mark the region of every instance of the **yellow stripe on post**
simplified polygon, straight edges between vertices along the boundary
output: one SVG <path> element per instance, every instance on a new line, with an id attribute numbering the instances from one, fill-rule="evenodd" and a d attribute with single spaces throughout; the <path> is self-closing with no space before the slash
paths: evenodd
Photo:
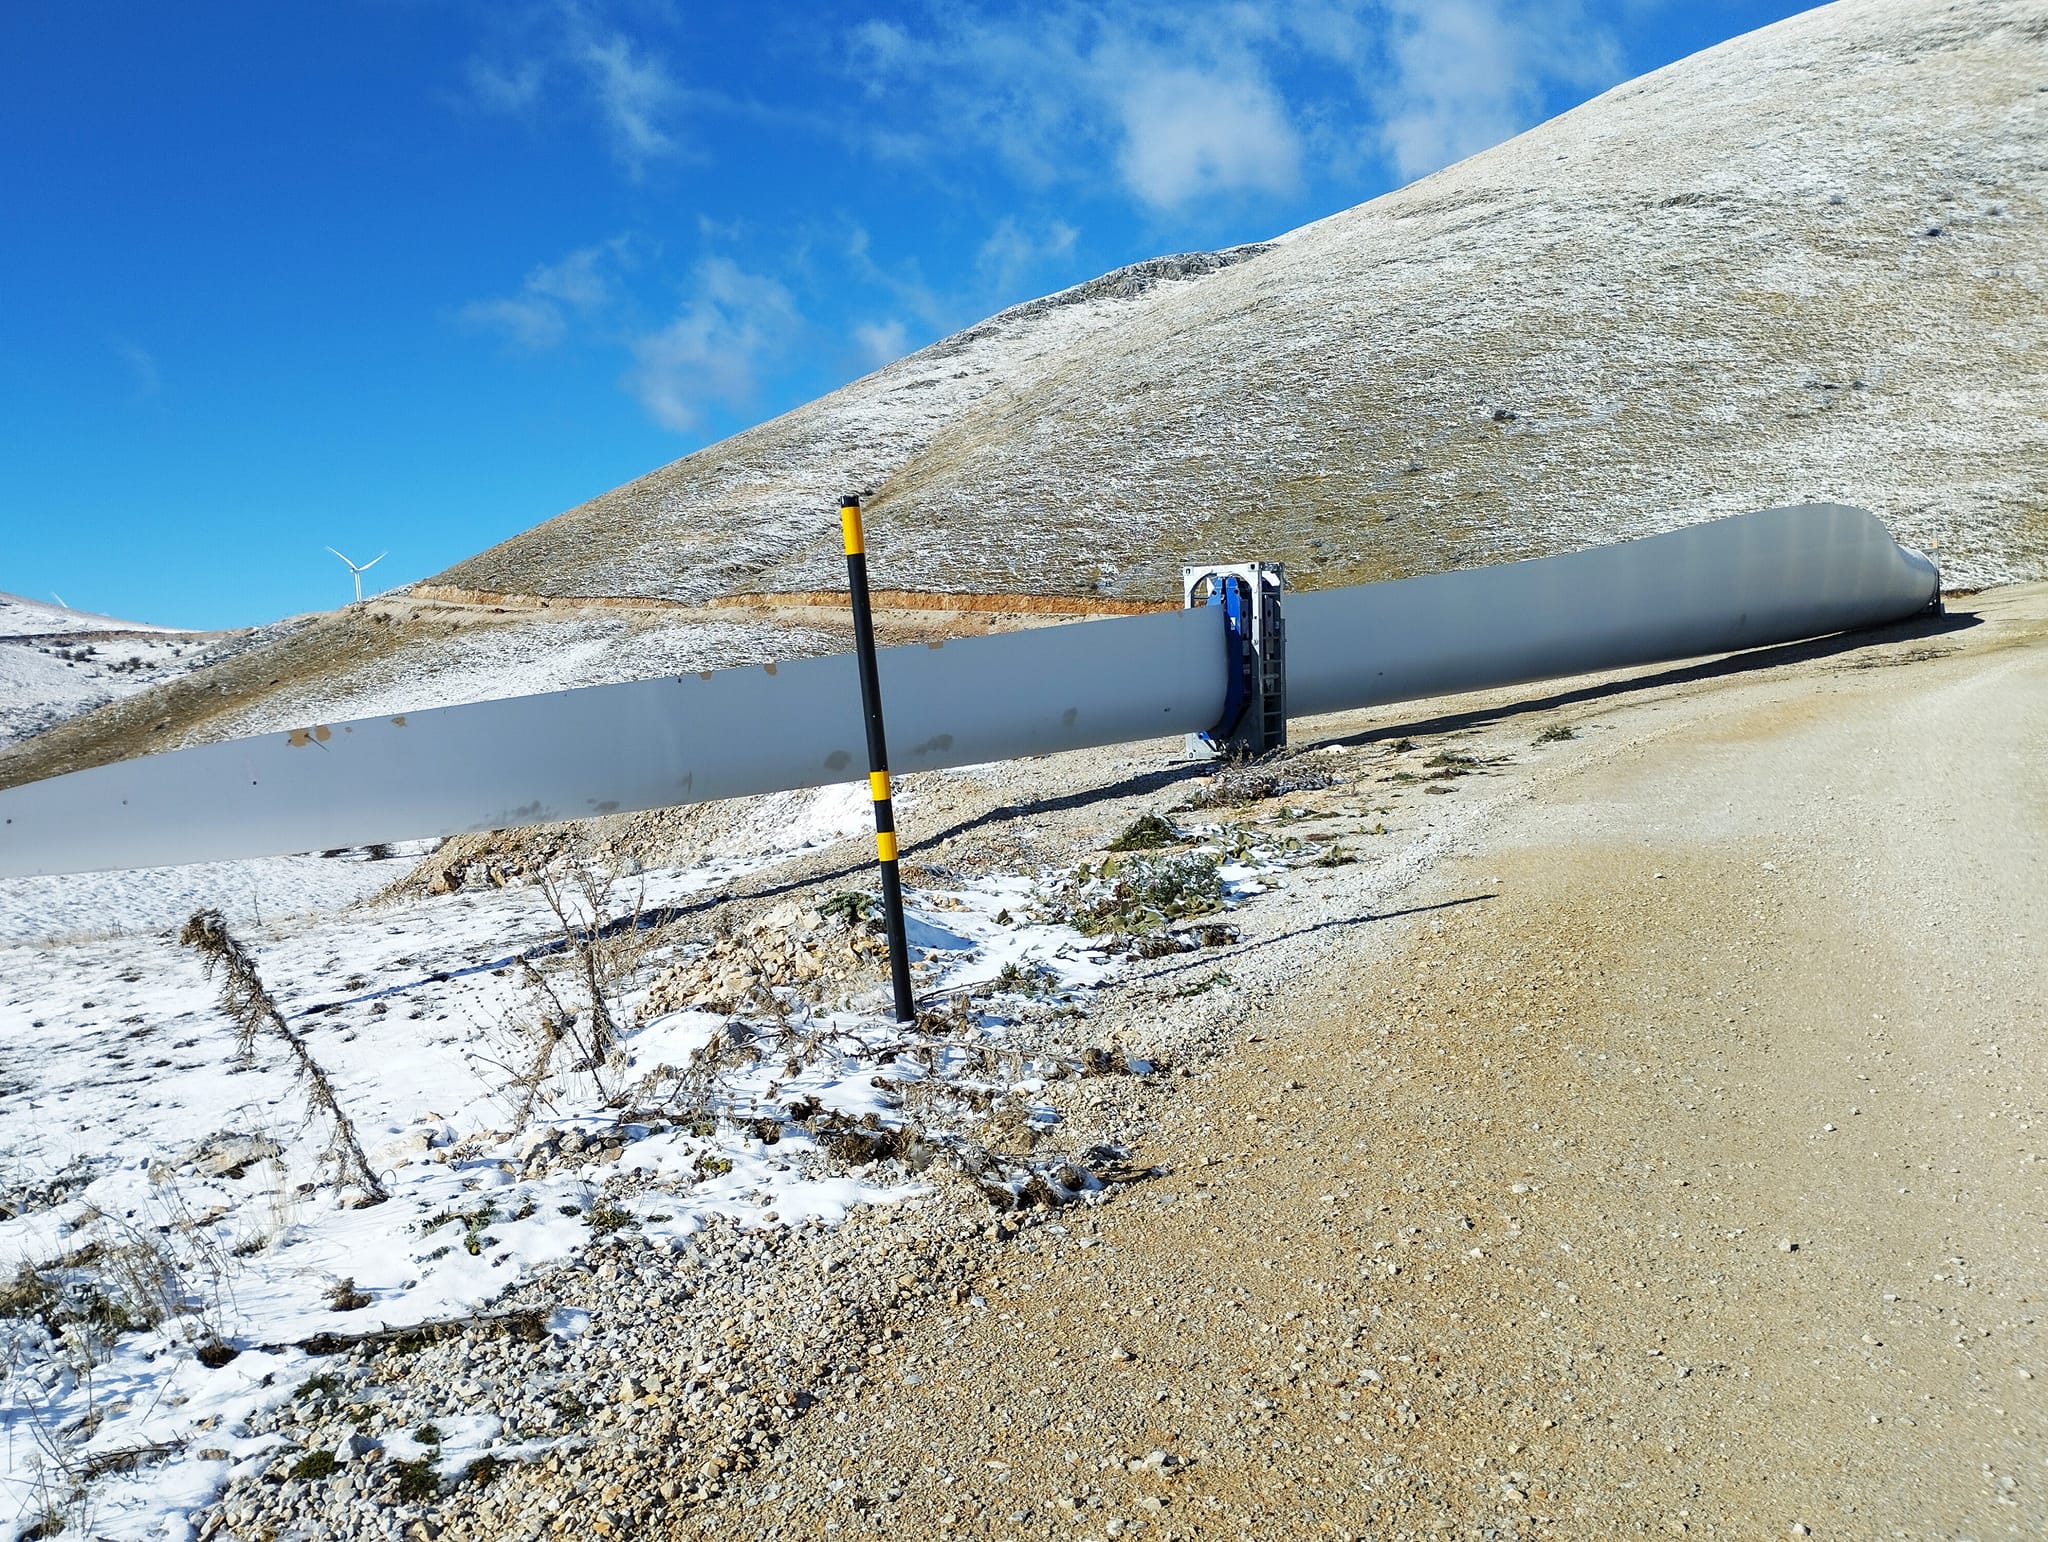
<path id="1" fill-rule="evenodd" d="M 897 837 L 893 831 L 878 831 L 876 837 L 876 845 L 879 861 L 886 863 L 897 861 Z"/>
<path id="2" fill-rule="evenodd" d="M 841 507 L 842 526 L 845 555 L 852 556 L 864 554 L 864 540 L 861 511 L 858 504 L 848 504 Z"/>
<path id="3" fill-rule="evenodd" d="M 886 771 L 875 771 L 870 773 L 869 780 L 872 800 L 877 803 L 889 801 L 891 797 L 891 787 L 890 774 Z"/>

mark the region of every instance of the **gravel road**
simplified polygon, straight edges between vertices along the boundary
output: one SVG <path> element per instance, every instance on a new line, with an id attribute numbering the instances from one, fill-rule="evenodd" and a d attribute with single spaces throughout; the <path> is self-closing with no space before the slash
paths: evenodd
<path id="1" fill-rule="evenodd" d="M 2041 1053 L 2048 1000 L 2048 588 L 1962 600 L 1947 629 L 1567 703 L 1542 717 L 1593 743 L 1525 778 L 1395 905 L 1393 925 L 1330 926 L 1289 956 L 1298 973 L 1245 1015 L 1236 1047 L 1152 1097 L 1157 1126 L 1141 1158 L 1171 1170 L 1066 1227 L 987 1258 L 966 1311 L 923 1318 L 832 1412 L 797 1424 L 745 1535 L 1058 1536 L 2038 1536 L 2048 1532 L 2038 1301 L 2048 1274 Z"/>

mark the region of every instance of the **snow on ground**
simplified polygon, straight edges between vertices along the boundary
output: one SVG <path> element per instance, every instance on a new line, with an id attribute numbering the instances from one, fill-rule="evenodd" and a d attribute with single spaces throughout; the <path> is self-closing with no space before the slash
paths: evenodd
<path id="1" fill-rule="evenodd" d="M 714 1215 L 785 1226 L 916 1191 L 828 1158 L 797 1124 L 772 1146 L 749 1138 L 747 1121 L 806 1097 L 847 1120 L 901 1121 L 900 1100 L 875 1082 L 957 1081 L 1029 1101 L 1050 1067 L 1007 1045 L 1001 993 L 960 1019 L 955 1040 L 917 1060 L 874 991 L 839 1011 L 788 1001 L 747 1015 L 687 1006 L 637 1019 L 651 976 L 644 962 L 613 1000 L 622 1039 L 608 1060 L 551 1076 L 524 1127 L 516 1113 L 537 1017 L 574 988 L 563 929 L 541 888 L 510 886 L 238 927 L 282 1013 L 332 1080 L 390 1199 L 361 1209 L 344 1207 L 322 1154 L 330 1136 L 270 1033 L 244 1057 L 214 981 L 164 925 L 173 898 L 142 893 L 172 875 L 133 875 L 138 912 L 109 936 L 122 893 L 71 879 L 42 894 L 42 940 L 0 947 L 0 1256 L 0 1342 L 8 1347 L 0 1521 L 16 1537 L 87 1483 L 95 1537 L 189 1537 L 187 1512 L 275 1447 L 245 1424 L 321 1369 L 300 1340 L 467 1313 L 621 1225 L 658 1240 L 687 1238 Z M 1040 1000 L 1100 986 L 1119 965 L 1060 918 L 1116 892 L 1107 872 L 1000 874 L 917 894 L 909 931 L 927 999 L 1004 979 Z M 682 913 L 791 850 L 859 833 L 868 812 L 859 787 L 764 800 L 762 852 L 687 869 L 639 874 L 598 901 L 608 918 Z M 1224 903 L 1257 891 L 1261 856 L 1238 845 L 1212 852 Z M 444 1437 L 472 1454 L 528 1455 L 482 1424 Z M 177 905 L 234 888 L 227 865 L 199 882 L 181 876 Z M 281 864 L 245 864 L 250 892 L 300 871 Z M 574 922 L 592 919 L 590 891 L 557 889 Z M 620 1146 L 615 1164 L 574 1165 L 607 1136 Z M 353 856 L 326 867 L 389 872 Z"/>
<path id="2" fill-rule="evenodd" d="M 208 659 L 204 644 L 184 634 L 166 632 L 161 636 L 65 637 L 0 635 L 0 747 L 48 729 L 60 721 L 190 672 Z"/>
<path id="3" fill-rule="evenodd" d="M 405 873 L 408 863 L 380 858 L 360 848 L 328 856 L 304 855 L 113 872 L 0 879 L 0 945 L 174 928 L 198 909 L 219 909 L 231 923 L 265 923 L 344 908 L 376 893 Z M 410 858 L 423 854 L 433 842 L 407 842 L 388 847 L 391 857 Z"/>
<path id="4" fill-rule="evenodd" d="M 43 731 L 65 719 L 190 672 L 217 655 L 209 647 L 214 637 L 151 624 L 128 622 L 0 593 L 0 747 Z"/>
<path id="5" fill-rule="evenodd" d="M 0 638 L 103 632 L 179 634 L 179 629 L 148 623 L 139 623 L 75 610 L 56 603 L 47 603 L 0 591 Z"/>

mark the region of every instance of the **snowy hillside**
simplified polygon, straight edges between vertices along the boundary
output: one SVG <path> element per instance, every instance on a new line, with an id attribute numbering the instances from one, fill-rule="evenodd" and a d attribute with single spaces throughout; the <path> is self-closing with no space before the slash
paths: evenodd
<path id="1" fill-rule="evenodd" d="M 177 629 L 146 623 L 140 623 L 89 613 L 0 591 L 0 639 L 8 639 L 94 633 L 146 633 L 175 634 Z"/>
<path id="2" fill-rule="evenodd" d="M 36 734 L 65 719 L 185 673 L 198 662 L 205 639 L 174 629 L 91 614 L 0 592 L 0 746 Z"/>
<path id="3" fill-rule="evenodd" d="M 642 478 L 448 571 L 442 581 L 489 592 L 671 596 L 818 588 L 835 580 L 832 499 L 849 485 L 872 491 L 870 540 L 881 582 L 942 590 L 1170 595 L 1185 556 L 1275 558 L 1312 587 L 1548 552 L 1776 504 L 1828 498 L 1874 508 L 1910 544 L 1938 546 L 1952 582 L 1976 585 L 2048 572 L 2048 424 L 2034 408 L 2048 385 L 2048 243 L 2038 170 L 2048 149 L 2048 101 L 2040 65 L 2048 11 L 2038 0 L 1844 0 L 1664 69 L 1424 181 L 1256 248 L 1147 266 L 1004 314 L 775 421 Z"/>

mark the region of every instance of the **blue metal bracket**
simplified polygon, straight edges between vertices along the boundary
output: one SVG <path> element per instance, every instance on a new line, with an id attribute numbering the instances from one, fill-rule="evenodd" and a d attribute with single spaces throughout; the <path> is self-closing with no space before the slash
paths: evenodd
<path id="1" fill-rule="evenodd" d="M 1220 609 L 1224 627 L 1226 694 L 1220 720 L 1207 731 L 1188 737 L 1189 753 L 1213 755 L 1261 755 L 1285 745 L 1286 731 L 1284 630 L 1280 597 L 1284 589 L 1284 570 L 1280 564 L 1254 563 L 1224 566 L 1183 568 L 1184 602 L 1187 608 L 1208 607 Z"/>

